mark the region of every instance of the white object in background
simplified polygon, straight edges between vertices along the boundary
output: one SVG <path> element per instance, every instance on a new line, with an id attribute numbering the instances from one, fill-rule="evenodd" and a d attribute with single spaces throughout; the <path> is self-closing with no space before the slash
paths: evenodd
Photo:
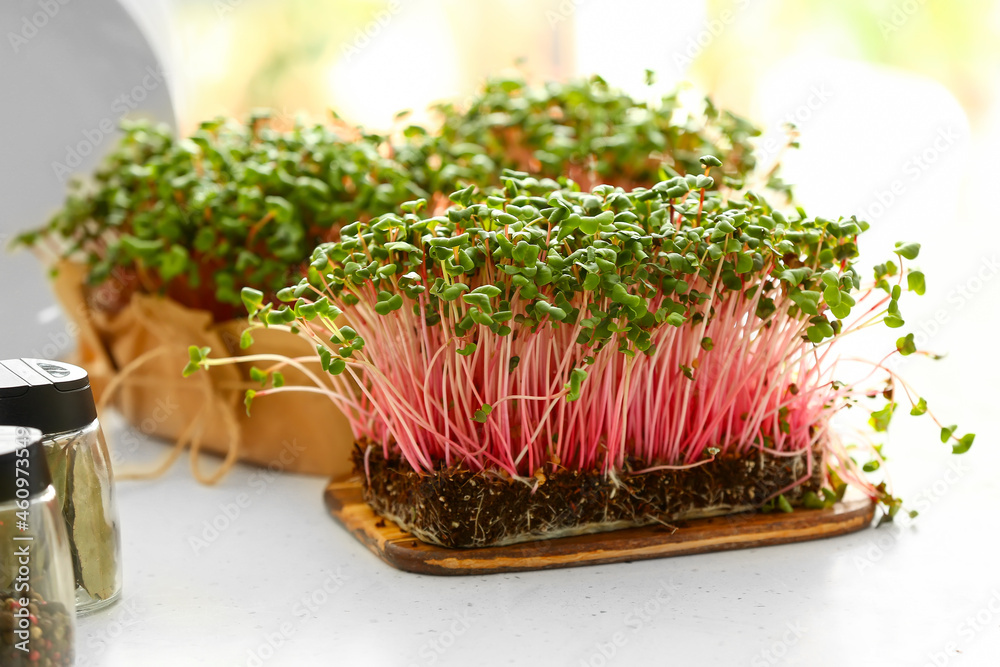
<path id="1" fill-rule="evenodd" d="M 781 174 L 794 185 L 797 197 L 811 214 L 834 216 L 856 214 L 874 225 L 866 240 L 869 246 L 891 247 L 888 238 L 926 236 L 948 221 L 941 217 L 948 214 L 928 205 L 929 201 L 947 201 L 959 195 L 970 142 L 970 127 L 964 111 L 948 90 L 935 81 L 897 70 L 854 61 L 819 58 L 784 60 L 762 78 L 757 105 L 768 133 L 762 140 L 766 157 L 773 157 L 772 147 L 782 140 L 782 124 L 789 119 L 798 125 L 801 147 L 786 154 Z"/>
<path id="2" fill-rule="evenodd" d="M 194 64 L 184 60 L 188 51 L 178 37 L 181 33 L 179 24 L 176 20 L 177 8 L 183 0 L 120 0 L 121 4 L 137 24 L 156 58 L 168 74 L 165 84 L 178 116 L 186 109 L 187 97 L 186 67 Z M 237 0 L 230 0 L 234 5 Z"/>
<path id="3" fill-rule="evenodd" d="M 707 18 L 706 0 L 566 0 L 558 6 L 575 19 L 577 71 L 580 75 L 599 74 L 612 84 L 636 96 L 645 92 L 644 69 L 651 69 L 656 73 L 657 89 L 667 93 L 686 80 L 690 66 L 736 17 L 737 7 L 714 18 Z"/>

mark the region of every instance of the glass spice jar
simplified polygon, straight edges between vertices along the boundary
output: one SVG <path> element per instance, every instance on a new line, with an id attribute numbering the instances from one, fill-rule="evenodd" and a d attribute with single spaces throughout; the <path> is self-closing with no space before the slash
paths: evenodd
<path id="1" fill-rule="evenodd" d="M 122 585 L 120 539 L 110 458 L 99 422 L 88 375 L 82 368 L 62 362 L 33 359 L 0 360 L 0 423 L 10 423 L 40 429 L 43 433 L 43 443 L 53 483 L 66 524 L 76 585 L 76 610 L 78 614 L 90 613 L 112 604 L 120 597 Z"/>
<path id="2" fill-rule="evenodd" d="M 75 585 L 68 538 L 58 499 L 48 468 L 40 430 L 0 425 L 0 665 L 7 667 L 71 666 L 74 662 Z"/>

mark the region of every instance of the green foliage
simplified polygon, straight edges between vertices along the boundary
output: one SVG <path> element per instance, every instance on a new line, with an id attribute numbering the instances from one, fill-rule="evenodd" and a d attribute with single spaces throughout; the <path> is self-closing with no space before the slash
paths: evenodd
<path id="1" fill-rule="evenodd" d="M 616 337 L 627 351 L 641 351 L 650 330 L 661 325 L 684 326 L 707 295 L 690 292 L 684 277 L 713 279 L 719 292 L 761 289 L 764 304 L 787 295 L 802 319 L 808 320 L 807 337 L 816 344 L 834 337 L 854 304 L 860 280 L 850 263 L 858 254 L 854 236 L 867 226 L 852 218 L 833 221 L 799 215 L 789 220 L 759 195 L 743 200 L 721 198 L 705 191 L 686 189 L 683 198 L 673 192 L 688 180 L 679 176 L 631 191 L 603 186 L 590 193 L 559 188 L 555 182 L 508 170 L 502 173 L 508 195 L 486 195 L 467 189 L 453 193 L 452 200 L 468 203 L 451 208 L 445 216 L 387 214 L 343 227 L 341 241 L 322 245 L 312 254 L 312 266 L 326 266 L 323 276 L 312 274 L 283 292 L 300 294 L 315 288 L 337 299 L 370 283 L 377 291 L 374 313 L 386 316 L 428 290 L 430 297 L 426 312 L 429 325 L 441 325 L 443 309 L 456 315 L 453 334 L 461 338 L 476 324 L 501 332 L 514 299 L 528 302 L 525 310 L 537 321 L 581 323 L 581 343 L 601 345 Z M 567 305 L 583 292 L 610 299 L 611 310 L 582 313 Z M 281 309 L 257 318 L 268 324 L 287 321 Z M 439 267 L 441 276 L 429 284 L 421 284 L 430 267 Z M 900 315 L 895 299 L 889 307 L 887 321 Z M 649 303 L 661 293 L 669 296 L 652 311 Z M 247 296 L 252 309 L 259 308 L 256 292 Z M 471 354 L 474 349 L 466 344 L 458 353 Z M 485 273 L 499 276 L 484 285 Z"/>
<path id="2" fill-rule="evenodd" d="M 697 327 L 714 313 L 700 307 L 713 293 L 719 303 L 731 295 L 760 302 L 756 314 L 765 323 L 778 312 L 800 322 L 805 339 L 818 346 L 837 338 L 861 295 L 861 279 L 853 264 L 857 256 L 856 238 L 868 225 L 855 219 L 810 218 L 800 210 L 788 217 L 758 194 L 737 198 L 695 188 L 679 175 L 633 191 L 602 185 L 588 193 L 508 169 L 501 173 L 505 193 L 464 188 L 450 197 L 457 204 L 442 215 L 408 212 L 386 214 L 343 227 L 340 240 L 318 246 L 311 258 L 311 266 L 322 268 L 282 291 L 289 301 L 299 295 L 320 296 L 312 305 L 295 310 L 304 323 L 328 316 L 331 302 L 351 304 L 365 321 L 402 311 L 422 317 L 426 326 L 441 328 L 459 356 L 477 355 L 481 327 L 499 336 L 527 336 L 543 327 L 576 327 L 575 342 L 594 352 L 609 345 L 627 357 L 656 352 L 651 340 L 658 327 Z M 888 296 L 880 318 L 890 329 L 902 325 L 899 282 L 909 269 L 888 261 L 876 268 L 876 281 Z M 568 371 L 563 393 L 568 401 L 578 400 L 587 377 L 586 362 Z M 890 386 L 884 395 L 891 400 L 871 414 L 870 425 L 877 433 L 886 431 L 897 408 Z M 350 355 L 320 347 L 324 368 L 339 374 Z M 285 321 L 281 311 L 260 307 L 253 293 L 247 296 L 260 324 Z M 953 451 L 960 454 L 971 447 L 974 435 L 953 439 L 953 428 L 942 434 L 942 441 L 955 440 Z M 892 515 L 902 504 L 883 487 L 873 487 Z M 908 334 L 895 342 L 900 354 L 916 353 L 914 335 Z M 836 492 L 808 498 L 808 505 L 826 507 L 837 500 Z M 915 243 L 897 246 L 901 262 L 916 256 Z M 486 424 L 493 407 L 484 403 L 471 419 Z M 883 459 L 880 454 L 860 467 L 869 474 L 879 471 Z M 351 328 L 343 338 L 362 345 L 364 338 Z M 790 511 L 787 499 L 773 499 L 771 508 Z M 711 338 L 701 337 L 700 348 L 710 352 L 715 346 Z M 910 414 L 926 413 L 926 401 L 919 399 Z M 690 380 L 696 371 L 693 364 L 681 369 Z M 520 362 L 512 357 L 509 372 Z"/>
<path id="3" fill-rule="evenodd" d="M 480 410 L 477 410 L 474 415 L 474 420 L 480 423 L 485 423 L 492 412 L 493 408 L 488 404 L 483 404 Z"/>
<path id="4" fill-rule="evenodd" d="M 966 434 L 960 438 L 957 444 L 953 445 L 953 454 L 961 454 L 967 452 L 971 447 L 975 438 L 975 434 Z"/>
<path id="5" fill-rule="evenodd" d="M 911 333 L 896 340 L 896 348 L 902 356 L 907 356 L 916 352 L 916 347 L 914 338 L 914 334 Z"/>
<path id="6" fill-rule="evenodd" d="M 869 425 L 877 432 L 883 432 L 887 431 L 891 420 L 898 404 L 890 401 L 881 409 L 873 412 L 869 420 Z"/>
<path id="7" fill-rule="evenodd" d="M 788 219 L 759 195 L 735 200 L 688 186 L 688 178 L 678 176 L 632 191 L 602 185 L 590 193 L 559 187 L 555 181 L 504 170 L 505 195 L 463 189 L 450 196 L 458 204 L 442 215 L 418 214 L 416 207 L 343 226 L 340 241 L 320 245 L 311 256 L 311 267 L 324 267 L 277 293 L 287 302 L 305 294 L 323 295 L 320 300 L 295 306 L 294 315 L 307 322 L 328 316 L 331 301 L 353 304 L 383 318 L 403 309 L 421 313 L 428 327 L 444 327 L 459 356 L 476 354 L 478 326 L 505 337 L 520 329 L 580 325 L 576 343 L 596 349 L 612 344 L 625 356 L 654 353 L 650 335 L 661 326 L 697 326 L 707 316 L 699 306 L 710 296 L 689 288 L 701 279 L 721 298 L 732 292 L 760 300 L 759 316 L 766 320 L 781 301 L 787 313 L 801 320 L 808 339 L 818 345 L 835 338 L 853 307 L 860 280 L 851 263 L 857 255 L 855 236 L 867 226 L 852 218 L 833 221 L 799 214 Z M 260 307 L 257 291 L 244 295 L 254 319 L 265 325 L 289 323 L 289 307 Z M 565 386 L 567 400 L 576 400 L 588 373 L 576 367 Z M 320 350 L 325 369 L 341 370 L 334 355 Z M 886 428 L 891 412 L 876 413 L 872 424 L 879 430 Z M 362 336 L 348 329 L 353 344 L 363 344 Z M 704 337 L 701 348 L 710 352 L 714 342 Z"/>
<path id="8" fill-rule="evenodd" d="M 257 288 L 246 308 L 252 310 L 300 271 L 304 258 L 338 226 L 366 215 L 375 215 L 396 209 L 403 202 L 425 193 L 397 163 L 379 154 L 384 137 L 321 125 L 299 125 L 288 131 L 270 130 L 264 117 L 256 116 L 246 125 L 220 119 L 203 123 L 190 138 L 175 139 L 168 128 L 142 121 L 123 123 L 124 137 L 87 183 L 74 182 L 63 208 L 40 230 L 23 235 L 20 241 L 31 244 L 46 236 L 60 240 L 65 255 L 87 262 L 89 284 L 100 285 L 120 268 L 138 277 L 144 292 L 166 292 L 185 305 L 200 307 L 207 303 L 220 319 L 236 313 L 242 286 Z"/>
<path id="9" fill-rule="evenodd" d="M 487 81 L 483 90 L 466 105 L 448 102 L 433 107 L 442 125 L 438 134 L 413 126 L 406 131 L 409 141 L 399 146 L 396 157 L 434 192 L 451 192 L 466 184 L 506 186 L 498 176 L 504 169 L 520 170 L 542 178 L 571 178 L 585 189 L 603 183 L 626 187 L 648 187 L 672 175 L 701 174 L 708 168 L 721 178 L 723 172 L 742 181 L 756 166 L 752 141 L 761 131 L 744 118 L 716 108 L 708 99 L 697 109 L 684 108 L 676 92 L 651 102 L 635 99 L 596 76 L 583 80 L 532 87 L 520 78 L 495 78 Z M 777 188 L 788 194 L 790 189 L 776 181 Z"/>
<path id="10" fill-rule="evenodd" d="M 266 114 L 255 114 L 246 125 L 220 119 L 204 122 L 190 138 L 175 139 L 167 128 L 139 121 L 123 123 L 124 138 L 87 183 L 74 183 L 64 206 L 44 228 L 21 235 L 20 242 L 31 245 L 46 237 L 57 239 L 65 256 L 87 263 L 89 284 L 98 285 L 123 271 L 146 293 L 166 293 L 184 305 L 211 310 L 219 321 L 237 315 L 243 286 L 271 296 L 304 268 L 303 261 L 317 244 L 334 236 L 342 224 L 398 210 L 411 215 L 427 208 L 429 199 L 453 191 L 457 202 L 467 205 L 472 186 L 514 188 L 501 175 L 504 168 L 528 169 L 540 176 L 594 178 L 621 184 L 652 186 L 663 174 L 695 174 L 692 184 L 680 180 L 673 190 L 682 194 L 713 182 L 700 172 L 712 169 L 743 177 L 755 167 L 750 140 L 760 132 L 745 120 L 710 105 L 690 114 L 673 94 L 653 104 L 631 98 L 597 78 L 533 88 L 516 79 L 491 80 L 468 107 L 448 103 L 434 107 L 441 120 L 440 132 L 412 126 L 395 139 L 342 125 L 297 125 L 287 132 L 270 129 Z M 459 253 L 453 270 L 470 266 L 468 253 Z M 750 269 L 750 256 L 739 257 L 739 272 Z M 581 224 L 586 229 L 598 223 L 589 215 Z M 383 275 L 395 274 L 395 267 L 382 265 Z M 388 302 L 379 309 L 390 313 L 397 305 Z"/>
<path id="11" fill-rule="evenodd" d="M 203 363 L 208 357 L 211 351 L 210 347 L 205 347 L 189 346 L 189 361 L 182 373 L 184 377 L 188 377 L 197 372 L 201 368 Z"/>

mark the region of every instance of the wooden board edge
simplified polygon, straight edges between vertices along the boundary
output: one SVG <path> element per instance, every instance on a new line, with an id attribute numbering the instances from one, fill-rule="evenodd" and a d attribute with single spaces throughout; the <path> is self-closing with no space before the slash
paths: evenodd
<path id="1" fill-rule="evenodd" d="M 684 522 L 676 533 L 654 526 L 479 549 L 450 549 L 421 542 L 390 521 L 377 516 L 361 498 L 360 485 L 357 481 L 331 482 L 325 490 L 324 499 L 332 515 L 371 552 L 396 569 L 413 573 L 446 576 L 459 576 L 528 571 L 632 561 L 786 544 L 846 535 L 870 526 L 874 516 L 875 503 L 867 499 L 843 502 L 824 510 L 798 510 L 790 514 L 743 514 Z"/>

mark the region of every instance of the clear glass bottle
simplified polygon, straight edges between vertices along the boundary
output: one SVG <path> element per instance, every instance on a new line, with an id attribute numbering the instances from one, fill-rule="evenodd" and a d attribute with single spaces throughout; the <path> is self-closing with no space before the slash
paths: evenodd
<path id="1" fill-rule="evenodd" d="M 114 603 L 120 596 L 122 584 L 119 534 L 111 466 L 103 433 L 96 419 L 82 429 L 46 435 L 43 442 L 56 491 L 60 498 L 72 549 L 76 584 L 77 610 L 82 614 L 96 611 Z"/>
<path id="2" fill-rule="evenodd" d="M 29 428 L 0 426 L 0 666 L 12 667 L 47 665 L 58 667 L 74 665 L 75 607 L 75 582 L 68 537 L 58 498 L 52 483 L 40 432 Z"/>
<path id="3" fill-rule="evenodd" d="M 97 415 L 88 375 L 83 369 L 63 362 L 29 359 L 0 361 L 0 423 L 12 423 L 40 429 L 43 433 L 43 443 L 54 487 L 67 530 L 76 586 L 76 609 L 78 614 L 90 613 L 111 605 L 120 597 L 122 585 L 121 550 L 112 471 L 107 448 Z"/>

